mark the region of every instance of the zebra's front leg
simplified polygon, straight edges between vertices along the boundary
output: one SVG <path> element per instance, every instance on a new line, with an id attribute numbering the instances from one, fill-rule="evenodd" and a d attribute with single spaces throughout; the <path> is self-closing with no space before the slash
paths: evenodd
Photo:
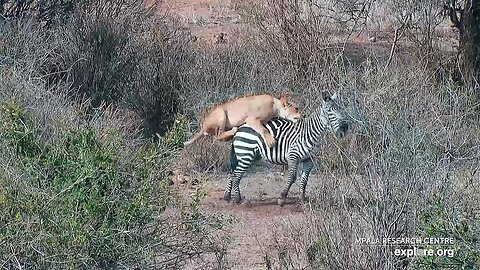
<path id="1" fill-rule="evenodd" d="M 299 160 L 296 158 L 289 160 L 288 164 L 288 168 L 289 172 L 288 181 L 286 186 L 280 195 L 281 197 L 278 202 L 279 205 L 282 206 L 284 205 L 286 197 L 287 197 L 290 189 L 292 185 L 296 180 Z"/>
<path id="2" fill-rule="evenodd" d="M 305 202 L 306 197 L 305 196 L 306 187 L 310 173 L 313 167 L 313 162 L 311 158 L 309 158 L 303 161 L 303 166 L 301 178 L 301 191 L 302 191 L 300 199 L 301 199 L 301 202 Z"/>

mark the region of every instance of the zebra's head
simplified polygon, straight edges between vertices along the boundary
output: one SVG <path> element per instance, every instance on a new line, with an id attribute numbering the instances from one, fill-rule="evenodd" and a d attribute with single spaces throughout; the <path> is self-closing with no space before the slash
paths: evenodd
<path id="1" fill-rule="evenodd" d="M 334 131 L 337 137 L 341 138 L 345 135 L 349 128 L 349 127 L 345 110 L 340 107 L 336 101 L 337 97 L 336 93 L 332 95 L 324 91 L 322 94 L 323 101 L 322 102 L 322 123 L 326 126 Z"/>

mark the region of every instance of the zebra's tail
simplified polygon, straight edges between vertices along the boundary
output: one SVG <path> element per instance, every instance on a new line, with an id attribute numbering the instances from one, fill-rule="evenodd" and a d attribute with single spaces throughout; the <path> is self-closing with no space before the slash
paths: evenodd
<path id="1" fill-rule="evenodd" d="M 233 172 L 236 168 L 238 164 L 238 160 L 236 156 L 233 143 L 231 144 L 230 155 L 230 172 Z"/>

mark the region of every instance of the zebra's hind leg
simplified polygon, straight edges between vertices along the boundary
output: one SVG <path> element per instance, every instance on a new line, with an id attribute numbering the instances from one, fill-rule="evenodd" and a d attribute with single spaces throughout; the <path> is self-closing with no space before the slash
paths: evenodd
<path id="1" fill-rule="evenodd" d="M 233 179 L 233 186 L 234 198 L 234 202 L 238 204 L 240 204 L 242 201 L 239 185 L 240 183 L 240 181 L 243 175 L 243 172 L 242 175 L 238 176 Z"/>
<path id="2" fill-rule="evenodd" d="M 261 157 L 254 147 L 249 153 L 243 155 L 239 158 L 235 152 L 235 144 L 233 144 L 230 153 L 230 175 L 228 181 L 227 187 L 223 196 L 223 199 L 230 202 L 232 195 L 232 190 L 233 188 L 234 201 L 238 204 L 242 203 L 242 198 L 240 194 L 240 181 L 245 174 L 246 171 L 251 167 L 253 162 L 261 158 Z"/>
<path id="3" fill-rule="evenodd" d="M 232 184 L 233 180 L 233 176 L 232 174 L 228 176 L 229 180 L 227 184 L 227 186 L 224 193 L 223 199 L 228 202 L 230 202 L 231 198 Z"/>
<path id="4" fill-rule="evenodd" d="M 309 158 L 303 161 L 303 166 L 301 178 L 301 191 L 302 191 L 300 199 L 301 199 L 301 202 L 305 202 L 306 198 L 305 195 L 306 187 L 310 173 L 313 167 L 313 162 L 311 158 Z"/>
<path id="5" fill-rule="evenodd" d="M 235 203 L 240 204 L 242 200 L 241 197 L 239 185 L 241 179 L 245 172 L 244 171 L 240 172 L 236 171 L 229 176 L 229 181 L 226 188 L 224 195 L 224 199 L 225 201 L 230 202 L 232 197 L 232 191 L 233 189 L 234 201 Z"/>
<path id="6" fill-rule="evenodd" d="M 227 186 L 225 190 L 224 197 L 223 197 L 225 201 L 230 202 L 231 198 L 231 194 L 233 178 L 233 173 L 237 167 L 238 165 L 238 159 L 236 155 L 235 150 L 233 143 L 232 144 L 230 150 L 230 173 L 229 173 Z"/>
<path id="7" fill-rule="evenodd" d="M 242 200 L 241 199 L 240 189 L 239 186 L 241 178 L 243 177 L 246 172 L 246 170 L 250 167 L 253 160 L 253 156 L 251 159 L 247 159 L 245 160 L 239 161 L 239 163 L 235 169 L 230 175 L 229 178 L 229 182 L 226 189 L 224 194 L 224 198 L 227 202 L 231 200 L 232 191 L 233 191 L 234 199 L 235 203 L 240 204 Z"/>
<path id="8" fill-rule="evenodd" d="M 288 165 L 289 173 L 287 185 L 281 193 L 280 195 L 280 199 L 278 201 L 278 205 L 283 206 L 285 202 L 285 200 L 292 185 L 296 180 L 297 176 L 298 164 L 299 164 L 298 159 L 294 159 L 290 161 L 289 160 Z"/>

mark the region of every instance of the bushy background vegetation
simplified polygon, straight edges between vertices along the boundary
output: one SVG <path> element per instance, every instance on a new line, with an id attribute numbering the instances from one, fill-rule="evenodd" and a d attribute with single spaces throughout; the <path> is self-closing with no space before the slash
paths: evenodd
<path id="1" fill-rule="evenodd" d="M 475 269 L 479 267 L 479 173 L 480 141 L 478 83 L 459 69 L 455 52 L 443 50 L 442 38 L 433 30 L 436 0 L 420 7 L 409 1 L 395 1 L 395 5 L 375 5 L 374 1 L 331 1 L 325 6 L 301 4 L 296 1 L 244 1 L 238 5 L 244 17 L 253 27 L 241 43 L 201 48 L 190 42 L 188 35 L 171 16 L 155 12 L 141 1 L 27 1 L 29 5 L 15 6 L 19 1 L 2 1 L 0 25 L 0 263 L 3 268 L 181 268 L 188 259 L 214 255 L 217 268 L 226 268 L 225 249 L 210 233 L 222 227 L 223 220 L 203 215 L 198 207 L 202 192 L 194 194 L 192 201 L 185 204 L 170 189 L 169 168 L 173 160 L 188 173 L 226 169 L 228 145 L 205 139 L 191 149 L 179 150 L 183 142 L 195 129 L 206 107 L 233 97 L 262 92 L 278 94 L 287 90 L 307 115 L 317 104 L 322 90 L 338 91 L 352 122 L 352 133 L 342 142 L 328 139 L 317 158 L 316 170 L 323 183 L 308 207 L 306 223 L 290 229 L 297 245 L 277 243 L 279 267 L 290 269 L 304 264 L 314 269 L 454 268 Z M 407 259 L 393 256 L 392 251 L 381 247 L 355 245 L 355 239 L 362 237 L 408 237 L 412 236 L 455 237 L 457 255 L 454 259 L 438 258 Z M 361 48 L 352 43 L 352 33 L 366 26 L 371 31 L 392 30 L 396 33 L 390 47 Z M 388 22 L 373 19 L 375 14 L 394 14 Z"/>

